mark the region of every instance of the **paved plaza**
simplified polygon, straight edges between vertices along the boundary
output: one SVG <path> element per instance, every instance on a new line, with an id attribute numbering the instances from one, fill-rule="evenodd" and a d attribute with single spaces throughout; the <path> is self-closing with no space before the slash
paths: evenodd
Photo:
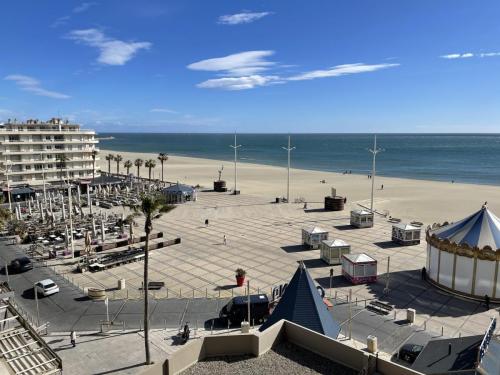
<path id="1" fill-rule="evenodd" d="M 337 302 L 345 301 L 351 289 L 353 300 L 360 304 L 375 299 L 387 302 L 395 307 L 396 313 L 402 320 L 406 308 L 414 308 L 417 312 L 417 325 L 436 332 L 444 331 L 446 336 L 453 336 L 482 333 L 497 311 L 486 312 L 479 302 L 462 299 L 439 290 L 420 280 L 420 270 L 425 264 L 425 240 L 420 245 L 400 246 L 391 242 L 391 224 L 383 217 L 376 218 L 374 228 L 357 229 L 349 226 L 349 210 L 338 212 L 325 212 L 320 202 L 308 204 L 308 209 L 303 210 L 303 204 L 275 204 L 261 197 L 207 192 L 201 192 L 197 201 L 184 204 L 155 222 L 155 230 L 165 232 L 167 238 L 181 237 L 182 243 L 152 251 L 150 265 L 150 281 L 165 281 L 165 287 L 158 291 L 151 292 L 154 299 L 171 298 L 225 298 L 245 293 L 244 289 L 235 286 L 234 270 L 239 267 L 246 269 L 252 292 L 270 293 L 273 287 L 287 282 L 296 270 L 298 261 L 303 260 L 311 275 L 326 290 L 326 294 Z M 351 253 L 364 252 L 378 260 L 379 281 L 374 284 L 353 286 L 341 276 L 340 266 L 329 266 L 319 259 L 319 250 L 308 250 L 301 245 L 301 228 L 316 225 L 328 231 L 330 238 L 339 238 L 351 244 Z M 142 291 L 142 261 L 110 269 L 102 272 L 79 274 L 71 272 L 67 266 L 57 266 L 56 270 L 80 288 L 99 287 L 107 289 L 110 298 L 140 299 Z M 386 286 L 386 272 L 388 256 L 390 260 L 389 295 L 382 292 Z M 115 290 L 119 279 L 126 279 L 127 290 Z M 331 291 L 329 273 L 331 267 L 335 271 Z M 222 244 L 224 234 L 227 238 L 227 245 Z M 209 218 L 209 225 L 205 227 L 204 220 Z M 139 217 L 139 229 L 143 222 Z"/>

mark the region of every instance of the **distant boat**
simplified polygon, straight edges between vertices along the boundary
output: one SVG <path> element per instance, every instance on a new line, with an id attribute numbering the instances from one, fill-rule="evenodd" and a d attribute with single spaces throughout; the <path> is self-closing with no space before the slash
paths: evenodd
<path id="1" fill-rule="evenodd" d="M 98 139 L 99 141 L 106 140 L 112 140 L 116 138 L 112 136 L 107 136 L 109 137 L 99 137 Z"/>

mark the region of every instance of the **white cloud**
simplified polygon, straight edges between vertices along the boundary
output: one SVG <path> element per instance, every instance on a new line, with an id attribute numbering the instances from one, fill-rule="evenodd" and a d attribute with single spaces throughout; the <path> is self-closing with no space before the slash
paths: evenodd
<path id="1" fill-rule="evenodd" d="M 149 49 L 152 44 L 148 42 L 128 42 L 108 37 L 102 32 L 96 29 L 86 29 L 82 30 L 72 30 L 67 36 L 67 38 L 86 45 L 97 48 L 100 54 L 97 60 L 99 63 L 107 65 L 123 65 L 131 59 L 142 49 Z"/>
<path id="2" fill-rule="evenodd" d="M 179 112 L 166 108 L 154 108 L 150 110 L 150 112 L 155 113 L 163 113 L 176 114 Z"/>
<path id="3" fill-rule="evenodd" d="M 356 63 L 354 64 L 350 64 L 338 65 L 326 70 L 316 70 L 289 77 L 286 79 L 290 81 L 308 80 L 320 78 L 332 77 L 336 77 L 346 75 L 364 73 L 368 72 L 372 72 L 383 69 L 400 66 L 397 64 L 371 64 Z"/>
<path id="4" fill-rule="evenodd" d="M 482 53 L 478 56 L 483 57 L 495 57 L 500 56 L 500 52 L 489 52 L 487 53 Z"/>
<path id="5" fill-rule="evenodd" d="M 83 3 L 73 9 L 73 13 L 81 13 L 86 11 L 91 7 L 97 4 L 98 3 L 92 2 L 83 2 Z"/>
<path id="6" fill-rule="evenodd" d="M 228 90 L 241 90 L 250 89 L 261 86 L 266 86 L 270 84 L 275 84 L 284 82 L 277 76 L 272 76 L 250 75 L 252 76 L 232 77 L 227 77 L 214 79 L 210 79 L 201 83 L 197 84 L 197 87 L 202 88 L 212 88 Z"/>
<path id="7" fill-rule="evenodd" d="M 60 17 L 49 26 L 52 28 L 56 28 L 63 25 L 67 24 L 71 17 L 69 16 L 63 16 L 61 17 Z"/>
<path id="8" fill-rule="evenodd" d="M 218 22 L 220 24 L 230 25 L 245 24 L 253 22 L 273 13 L 271 12 L 243 12 L 236 14 L 228 15 L 224 15 L 219 17 Z"/>
<path id="9" fill-rule="evenodd" d="M 316 70 L 290 76 L 284 76 L 283 68 L 291 65 L 279 64 L 265 59 L 274 54 L 274 51 L 268 50 L 258 50 L 238 53 L 222 57 L 203 60 L 193 63 L 187 66 L 190 70 L 196 70 L 212 72 L 217 72 L 220 77 L 209 79 L 196 85 L 200 88 L 205 88 L 231 90 L 242 90 L 271 85 L 284 83 L 290 81 L 310 80 L 318 78 L 335 77 L 344 75 L 371 72 L 383 69 L 399 66 L 397 63 L 367 64 L 362 63 L 341 65 L 335 66 L 325 70 Z M 282 69 L 281 74 L 262 74 L 271 69 L 275 70 Z"/>
<path id="10" fill-rule="evenodd" d="M 61 93 L 47 90 L 41 87 L 40 82 L 36 79 L 32 77 L 18 74 L 8 75 L 3 79 L 15 82 L 18 87 L 22 90 L 32 93 L 39 96 L 43 96 L 58 99 L 67 99 L 71 96 Z"/>
<path id="11" fill-rule="evenodd" d="M 220 72 L 225 72 L 226 75 L 234 76 L 251 75 L 255 73 L 261 72 L 266 70 L 275 64 L 274 62 L 266 61 L 266 57 L 273 55 L 275 51 L 267 50 L 258 50 L 254 51 L 247 51 L 229 55 L 224 57 L 214 58 L 199 61 L 186 66 L 190 69 L 195 70 Z"/>
<path id="12" fill-rule="evenodd" d="M 469 58 L 474 57 L 474 54 L 472 53 L 465 53 L 461 54 L 459 53 L 455 53 L 453 54 L 449 54 L 440 56 L 441 58 L 448 59 L 454 59 Z"/>

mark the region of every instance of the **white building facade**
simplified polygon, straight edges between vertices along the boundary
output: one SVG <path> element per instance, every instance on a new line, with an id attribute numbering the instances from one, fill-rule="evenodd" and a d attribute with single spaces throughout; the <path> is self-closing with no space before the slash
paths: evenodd
<path id="1" fill-rule="evenodd" d="M 24 122 L 10 121 L 0 126 L 0 180 L 4 187 L 8 185 L 12 186 L 27 185 L 36 186 L 61 181 L 67 179 L 74 180 L 91 179 L 100 175 L 97 169 L 98 162 L 98 142 L 95 131 L 81 129 L 80 125 L 70 123 L 57 118 L 54 118 L 46 122 L 35 120 L 28 120 Z"/>

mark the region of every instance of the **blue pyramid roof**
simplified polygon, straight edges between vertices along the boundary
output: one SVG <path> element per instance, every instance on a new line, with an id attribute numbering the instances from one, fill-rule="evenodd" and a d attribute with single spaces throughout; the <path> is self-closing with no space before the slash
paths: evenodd
<path id="1" fill-rule="evenodd" d="M 430 234 L 435 234 L 438 239 L 446 239 L 459 245 L 466 244 L 472 247 L 484 248 L 486 246 L 490 246 L 493 250 L 500 249 L 500 219 L 497 217 L 484 205 L 479 211 L 459 221 L 431 231 Z"/>
<path id="2" fill-rule="evenodd" d="M 323 301 L 314 283 L 305 266 L 301 263 L 291 280 L 279 302 L 270 316 L 265 323 L 258 330 L 263 331 L 278 321 L 285 319 L 312 330 L 332 338 L 337 338 L 340 331 L 340 326 L 333 318 Z"/>

